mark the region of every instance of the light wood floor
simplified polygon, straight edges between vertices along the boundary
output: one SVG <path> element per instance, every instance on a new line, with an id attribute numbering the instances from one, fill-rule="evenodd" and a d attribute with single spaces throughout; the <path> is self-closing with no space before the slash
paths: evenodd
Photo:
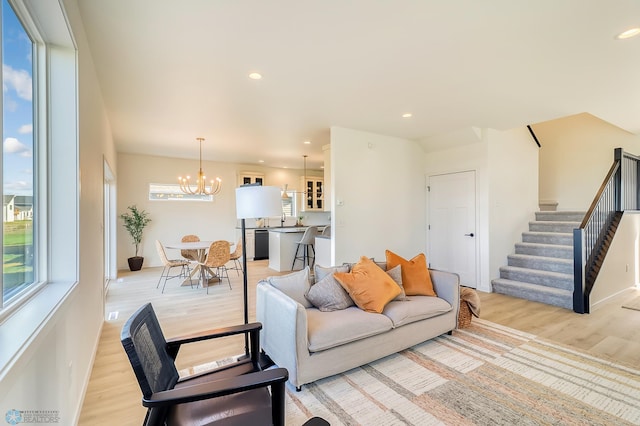
<path id="1" fill-rule="evenodd" d="M 152 302 L 167 338 L 196 331 L 243 323 L 242 280 L 234 271 L 230 271 L 232 290 L 225 282 L 210 287 L 208 296 L 203 288 L 180 287 L 176 279 L 168 281 L 164 295 L 156 287 L 161 268 L 150 268 L 134 273 L 122 271 L 119 280 L 110 284 L 105 307 L 105 313 L 118 312 L 118 319 L 105 320 L 79 423 L 86 426 L 115 425 L 141 425 L 145 412 L 140 402 L 141 396 L 135 377 L 120 342 L 120 331 L 123 324 L 136 309 L 146 302 Z M 586 316 L 563 309 L 496 294 L 481 293 L 481 318 L 524 331 L 615 361 L 640 368 L 640 312 L 621 308 L 622 303 L 640 294 L 640 290 L 632 290 Z M 187 345 L 180 353 L 177 363 L 179 370 L 243 352 L 243 338 L 228 338 L 223 345 L 213 346 L 210 342 Z M 255 284 L 264 277 L 278 274 L 267 268 L 267 261 L 249 262 L 249 311 L 250 321 L 255 319 Z"/>

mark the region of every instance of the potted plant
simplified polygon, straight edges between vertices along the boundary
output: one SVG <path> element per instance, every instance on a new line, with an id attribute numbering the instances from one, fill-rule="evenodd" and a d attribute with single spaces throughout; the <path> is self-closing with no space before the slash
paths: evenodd
<path id="1" fill-rule="evenodd" d="M 138 256 L 139 248 L 142 238 L 144 228 L 146 227 L 151 220 L 148 216 L 147 212 L 143 210 L 139 210 L 135 205 L 127 206 L 128 212 L 120 215 L 120 216 L 124 221 L 124 226 L 131 237 L 135 246 L 135 256 L 128 258 L 129 267 L 131 271 L 136 271 L 141 270 L 144 258 L 142 256 Z"/>

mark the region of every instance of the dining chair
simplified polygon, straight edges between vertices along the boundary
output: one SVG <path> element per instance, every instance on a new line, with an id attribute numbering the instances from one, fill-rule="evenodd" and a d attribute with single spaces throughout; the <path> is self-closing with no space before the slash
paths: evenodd
<path id="1" fill-rule="evenodd" d="M 330 225 L 326 225 L 321 234 L 323 236 L 331 236 L 331 227 Z"/>
<path id="2" fill-rule="evenodd" d="M 315 256 L 314 246 L 315 242 L 315 238 L 318 234 L 317 226 L 309 226 L 305 231 L 300 241 L 297 242 L 296 250 L 295 255 L 293 261 L 291 270 L 293 270 L 295 265 L 296 260 L 300 259 L 303 263 L 303 269 L 306 264 L 312 267 Z M 298 252 L 302 246 L 302 254 L 298 256 Z M 313 254 L 313 256 L 309 256 L 309 248 Z"/>
<path id="3" fill-rule="evenodd" d="M 159 256 L 163 264 L 163 270 L 160 277 L 156 289 L 164 277 L 164 283 L 162 289 L 163 294 L 166 284 L 166 280 L 179 277 L 185 277 L 189 276 L 190 272 L 189 265 L 189 261 L 182 259 L 178 259 L 172 260 L 167 257 L 164 247 L 160 241 L 156 239 L 156 248 Z M 177 268 L 175 267 L 180 267 L 181 269 L 179 274 L 175 275 L 169 275 L 172 268 Z M 191 286 L 193 289 L 193 285 L 191 282 Z"/>
<path id="4" fill-rule="evenodd" d="M 227 269 L 233 269 L 237 271 L 238 277 L 239 275 L 239 271 L 242 271 L 242 266 L 240 261 L 238 260 L 242 257 L 243 253 L 242 247 L 242 243 L 241 239 L 237 242 L 235 250 L 230 255 L 230 260 L 234 262 L 234 266 Z"/>
<path id="5" fill-rule="evenodd" d="M 202 280 L 202 285 L 205 286 L 206 272 L 214 268 L 216 270 L 215 275 L 219 278 L 221 283 L 224 276 L 228 281 L 229 286 L 231 290 L 231 285 L 226 265 L 230 260 L 230 245 L 228 241 L 218 240 L 211 244 L 204 262 L 200 263 L 201 269 L 200 275 Z M 207 294 L 209 289 L 207 285 Z"/>
<path id="6" fill-rule="evenodd" d="M 288 371 L 282 367 L 261 371 L 259 361 L 261 323 L 255 323 L 193 333 L 186 336 L 166 340 L 152 305 L 148 303 L 138 309 L 125 323 L 121 332 L 121 342 L 132 367 L 142 393 L 142 405 L 148 409 L 143 425 L 211 425 L 215 424 L 234 425 L 285 425 L 285 383 L 288 378 Z M 182 345 L 240 334 L 249 335 L 248 356 L 213 370 L 181 378 L 174 362 Z"/>
<path id="7" fill-rule="evenodd" d="M 181 256 L 186 259 L 197 262 L 202 261 L 199 259 L 198 250 L 192 249 L 182 249 L 181 252 Z M 181 242 L 198 242 L 201 240 L 197 235 L 189 234 L 182 237 Z"/>

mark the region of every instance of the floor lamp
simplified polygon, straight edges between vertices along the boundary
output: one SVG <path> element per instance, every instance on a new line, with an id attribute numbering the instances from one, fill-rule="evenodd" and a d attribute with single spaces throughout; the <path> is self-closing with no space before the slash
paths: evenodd
<path id="1" fill-rule="evenodd" d="M 243 291 L 244 313 L 244 324 L 248 324 L 248 293 L 246 249 L 246 236 L 245 219 L 266 218 L 282 215 L 282 205 L 281 192 L 280 188 L 272 186 L 263 186 L 256 184 L 239 186 L 236 190 L 236 217 L 241 220 L 243 259 L 242 258 L 243 272 Z M 248 337 L 245 333 L 245 355 L 248 355 Z"/>

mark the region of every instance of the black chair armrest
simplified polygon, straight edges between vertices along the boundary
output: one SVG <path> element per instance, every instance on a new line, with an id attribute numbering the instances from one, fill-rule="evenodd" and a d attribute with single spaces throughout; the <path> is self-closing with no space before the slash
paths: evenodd
<path id="1" fill-rule="evenodd" d="M 258 336 L 257 334 L 262 328 L 262 324 L 257 322 L 247 324 L 232 326 L 221 328 L 202 331 L 186 335 L 179 336 L 167 340 L 167 352 L 175 359 L 179 350 L 181 345 L 211 339 L 224 337 L 241 334 L 245 334 L 249 333 Z"/>
<path id="2" fill-rule="evenodd" d="M 143 398 L 142 405 L 150 408 L 174 405 L 208 399 L 273 385 L 280 383 L 284 384 L 288 378 L 288 371 L 282 367 L 273 369 L 251 373 L 235 377 L 216 380 L 206 383 L 198 384 L 155 393 L 148 398 Z M 272 395 L 272 398 L 283 398 L 283 395 Z M 278 386 L 281 390 L 277 392 L 284 392 L 284 386 Z"/>

